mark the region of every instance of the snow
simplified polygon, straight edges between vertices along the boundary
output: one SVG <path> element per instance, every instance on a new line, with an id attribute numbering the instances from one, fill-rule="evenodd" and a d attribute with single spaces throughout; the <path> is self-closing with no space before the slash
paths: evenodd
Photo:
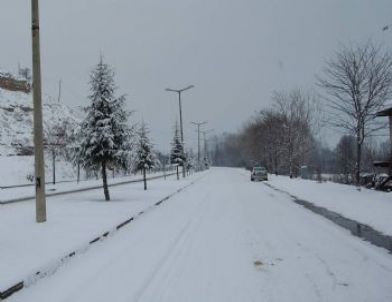
<path id="1" fill-rule="evenodd" d="M 56 263 L 59 259 L 75 249 L 81 248 L 91 240 L 102 233 L 111 229 L 120 223 L 141 211 L 146 209 L 162 198 L 174 192 L 179 188 L 188 184 L 201 175 L 195 175 L 180 181 L 175 180 L 175 175 L 165 179 L 149 181 L 149 191 L 144 191 L 141 183 L 130 184 L 109 188 L 113 199 L 108 202 L 103 201 L 103 193 L 101 189 L 75 194 L 47 198 L 48 221 L 43 224 L 35 224 L 35 206 L 34 201 L 0 206 L 0 265 L 1 269 L 0 278 L 0 292 L 29 275 L 33 274 L 50 263 Z"/>
<path id="2" fill-rule="evenodd" d="M 248 172 L 236 169 L 213 169 L 200 180 L 159 207 L 155 208 L 115 234 L 67 263 L 54 274 L 10 297 L 8 301 L 74 301 L 117 301 L 207 302 L 226 301 L 291 301 L 311 302 L 316 301 L 392 301 L 392 257 L 386 251 L 354 237 L 346 230 L 292 202 L 288 196 L 261 184 L 250 182 Z M 46 225 L 33 225 L 28 209 L 18 208 L 26 205 L 18 204 L 17 208 L 5 207 L 15 216 L 6 220 L 18 233 L 12 236 L 0 226 L 1 236 L 6 238 L 5 246 L 11 246 L 5 255 L 14 252 L 16 242 L 24 252 L 23 256 L 30 258 L 26 263 L 31 267 L 30 260 L 46 262 L 49 257 L 48 249 L 57 250 L 64 240 L 72 242 L 87 240 L 87 233 L 102 230 L 121 217 L 125 209 L 130 212 L 138 205 L 135 200 L 139 197 L 144 207 L 146 198 L 133 185 L 116 188 L 117 201 L 108 203 L 95 201 L 98 197 L 90 194 L 79 194 L 71 198 L 53 200 L 49 203 L 51 221 Z M 157 181 L 152 193 L 181 183 Z M 6 265 L 8 274 L 15 274 L 16 267 L 10 266 L 0 256 L 1 266 Z M 27 271 L 17 261 L 26 261 L 19 254 L 14 263 L 20 266 L 20 273 Z M 38 249 L 36 240 L 48 240 Z"/>
<path id="3" fill-rule="evenodd" d="M 0 156 L 0 188 L 6 186 L 34 184 L 27 178 L 30 174 L 34 178 L 34 156 Z M 59 181 L 76 180 L 76 170 L 71 163 L 60 160 L 56 160 L 56 180 Z M 45 164 L 46 182 L 52 181 L 52 162 L 50 154 L 45 154 L 46 159 Z M 1 192 L 0 201 L 4 195 Z"/>
<path id="4" fill-rule="evenodd" d="M 33 131 L 32 95 L 21 92 L 10 91 L 0 88 L 0 155 L 16 155 L 18 148 L 27 147 L 32 149 Z M 52 129 L 54 125 L 59 125 L 67 121 L 71 124 L 75 124 L 81 120 L 82 113 L 78 110 L 73 109 L 63 104 L 55 102 L 51 97 L 45 95 L 43 102 L 44 130 Z"/>
<path id="5" fill-rule="evenodd" d="M 355 186 L 339 184 L 330 182 L 325 182 L 319 183 L 315 181 L 299 179 L 291 179 L 285 176 L 281 176 L 269 175 L 269 183 L 275 187 L 314 204 L 331 210 L 353 220 L 366 224 L 383 233 L 388 235 L 392 235 L 392 221 L 390 215 L 392 212 L 392 193 L 386 193 L 362 188 L 359 192 Z"/>
<path id="6" fill-rule="evenodd" d="M 34 176 L 34 156 L 0 156 L 0 204 L 10 200 L 31 197 L 35 195 L 35 188 L 33 183 L 29 181 L 27 176 L 31 174 L 32 180 Z M 84 170 L 81 171 L 81 180 L 79 184 L 76 183 L 77 173 L 76 168 L 70 163 L 63 160 L 56 160 L 56 184 L 52 185 L 52 164 L 50 157 L 46 159 L 45 165 L 46 181 L 47 183 L 46 188 L 47 194 L 54 194 L 62 192 L 67 192 L 73 190 L 102 186 L 102 179 L 86 179 Z M 143 178 L 140 174 L 125 176 L 117 173 L 114 179 L 109 172 L 108 179 L 109 184 L 114 184 Z M 147 178 L 163 175 L 163 172 L 148 173 Z M 174 167 L 166 166 L 166 174 L 174 173 Z M 9 188 L 10 186 L 15 188 Z"/>
<path id="7" fill-rule="evenodd" d="M 102 186 L 102 179 L 90 179 L 88 180 L 84 180 L 78 183 L 77 184 L 76 180 L 53 184 L 49 182 L 46 186 L 46 193 L 48 196 L 66 192 L 88 189 L 101 188 Z M 35 190 L 34 185 L 30 186 L 8 188 L 0 189 L 0 203 L 7 203 L 14 200 L 30 198 L 34 198 Z M 108 176 L 108 181 L 109 185 L 113 185 L 121 183 L 133 181 L 137 180 L 141 180 L 142 176 L 137 174 L 132 175 L 113 178 Z M 147 174 L 147 179 L 155 177 L 164 176 L 163 172 L 158 172 L 156 173 L 151 173 Z M 172 171 L 167 171 L 165 175 L 171 175 L 175 173 Z"/>

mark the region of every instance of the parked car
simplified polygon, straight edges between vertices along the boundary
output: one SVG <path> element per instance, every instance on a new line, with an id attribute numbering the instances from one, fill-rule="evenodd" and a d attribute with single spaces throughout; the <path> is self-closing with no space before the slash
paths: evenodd
<path id="1" fill-rule="evenodd" d="M 262 167 L 253 167 L 251 174 L 251 181 L 264 181 L 268 180 L 268 174 L 266 168 Z"/>
<path id="2" fill-rule="evenodd" d="M 377 190 L 385 191 L 390 192 L 392 191 L 392 176 L 390 176 L 387 174 L 379 174 L 375 176 L 374 183 L 374 188 Z"/>

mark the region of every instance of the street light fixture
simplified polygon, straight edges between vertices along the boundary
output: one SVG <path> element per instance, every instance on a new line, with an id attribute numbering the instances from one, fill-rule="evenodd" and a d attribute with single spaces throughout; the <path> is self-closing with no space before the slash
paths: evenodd
<path id="1" fill-rule="evenodd" d="M 165 91 L 172 92 L 174 92 L 178 94 L 179 106 L 180 123 L 180 127 L 181 141 L 183 147 L 183 151 L 185 154 L 184 139 L 183 124 L 182 113 L 182 109 L 181 96 L 182 92 L 183 92 L 192 88 L 194 88 L 194 85 L 190 85 L 182 89 L 176 89 L 166 88 Z M 186 170 L 185 166 L 186 162 L 184 162 L 183 165 L 183 177 L 187 176 L 186 175 Z"/>

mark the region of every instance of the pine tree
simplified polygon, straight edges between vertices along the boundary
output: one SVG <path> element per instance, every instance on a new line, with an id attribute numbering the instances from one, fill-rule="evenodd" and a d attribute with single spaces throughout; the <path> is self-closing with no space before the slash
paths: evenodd
<path id="1" fill-rule="evenodd" d="M 170 163 L 173 164 L 177 165 L 176 169 L 177 171 L 177 179 L 179 179 L 179 166 L 183 166 L 186 158 L 185 159 L 185 154 L 184 150 L 183 145 L 181 141 L 179 133 L 178 124 L 176 123 L 174 131 L 174 135 L 172 143 L 172 147 L 170 155 Z"/>
<path id="2" fill-rule="evenodd" d="M 78 136 L 80 139 L 80 146 L 76 157 L 78 163 L 86 169 L 96 171 L 101 170 L 102 175 L 105 200 L 110 200 L 109 191 L 107 181 L 107 169 L 124 168 L 129 164 L 131 142 L 130 141 L 131 129 L 127 123 L 129 114 L 124 108 L 125 95 L 116 98 L 115 93 L 114 73 L 108 64 L 104 63 L 102 57 L 99 62 L 92 71 L 90 77 L 90 89 L 91 93 L 89 97 L 91 103 L 86 109 L 87 115 L 81 126 L 81 131 Z"/>
<path id="3" fill-rule="evenodd" d="M 154 167 L 156 162 L 154 154 L 152 151 L 152 145 L 148 136 L 149 131 L 145 123 L 143 121 L 138 132 L 138 141 L 136 161 L 136 169 L 143 172 L 144 190 L 147 190 L 147 186 L 146 171 Z"/>

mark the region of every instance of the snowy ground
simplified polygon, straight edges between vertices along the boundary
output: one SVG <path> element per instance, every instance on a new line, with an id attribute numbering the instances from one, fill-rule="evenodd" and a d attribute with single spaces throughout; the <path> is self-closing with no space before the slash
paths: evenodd
<path id="1" fill-rule="evenodd" d="M 174 302 L 225 301 L 291 301 L 392 301 L 392 256 L 385 251 L 350 235 L 348 231 L 290 201 L 286 194 L 279 193 L 259 183 L 250 182 L 248 173 L 242 170 L 230 169 L 212 169 L 204 178 L 167 202 L 147 213 L 112 237 L 67 263 L 53 275 L 12 296 L 8 301 L 117 301 L 167 301 Z M 48 260 L 47 249 L 57 245 L 62 237 L 71 231 L 78 232 L 72 242 L 85 240 L 82 234 L 98 226 L 103 228 L 121 218 L 126 208 L 128 212 L 139 206 L 136 201 L 142 192 L 128 187 L 116 188 L 118 200 L 112 203 L 96 202 L 97 196 L 78 194 L 74 199 L 60 199 L 50 203 L 51 223 L 38 226 L 32 224 L 31 209 L 16 208 L 0 219 L 0 223 L 9 216 L 5 225 L 13 226 L 7 230 L 0 226 L 1 238 L 8 238 L 0 250 L 12 245 L 25 250 L 25 254 L 37 253 L 36 260 Z M 50 236 L 46 245 L 32 251 L 34 239 Z M 26 229 L 30 234 L 15 233 L 14 227 Z M 12 273 L 16 266 L 8 265 L 8 272 Z M 15 252 L 9 249 L 4 255 Z M 70 230 L 70 225 L 77 226 Z"/>
<path id="2" fill-rule="evenodd" d="M 291 179 L 285 176 L 280 176 L 270 175 L 269 183 L 275 187 L 285 191 L 297 197 L 308 201 L 319 206 L 329 209 L 351 219 L 371 226 L 375 229 L 387 235 L 392 235 L 392 228 L 391 215 L 386 215 L 392 213 L 392 193 L 386 193 L 362 188 L 359 192 L 355 186 L 343 185 L 330 182 L 325 182 L 319 183 L 314 181 L 299 179 Z"/>
<path id="3" fill-rule="evenodd" d="M 142 210 L 148 208 L 155 202 L 189 183 L 200 175 L 195 174 L 183 180 L 177 181 L 175 175 L 165 179 L 153 180 L 148 182 L 149 191 L 144 191 L 142 183 L 129 184 L 110 188 L 111 202 L 104 201 L 102 188 L 81 193 L 47 198 L 48 221 L 44 224 L 35 224 L 35 205 L 33 201 L 28 201 L 20 203 L 0 206 L 0 291 L 3 291 L 25 277 L 56 261 L 61 257 L 74 250 L 83 246 L 98 235 L 108 230 Z"/>
<path id="4" fill-rule="evenodd" d="M 28 179 L 29 175 L 34 180 L 34 156 L 0 156 L 0 187 L 16 185 L 27 184 L 32 184 L 32 181 Z M 76 179 L 76 169 L 69 163 L 62 161 L 56 160 L 56 167 L 57 173 L 56 177 L 57 181 L 70 180 Z M 46 182 L 52 181 L 52 163 L 50 159 L 46 159 L 46 165 L 45 169 L 46 175 Z M 82 177 L 85 175 L 82 173 Z"/>

